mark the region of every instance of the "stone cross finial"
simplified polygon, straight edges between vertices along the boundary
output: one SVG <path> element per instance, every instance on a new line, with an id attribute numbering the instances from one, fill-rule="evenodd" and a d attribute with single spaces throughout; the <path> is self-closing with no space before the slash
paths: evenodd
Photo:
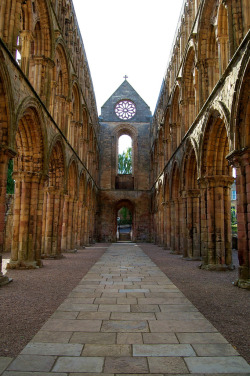
<path id="1" fill-rule="evenodd" d="M 126 74 L 123 78 L 126 80 L 128 77 Z"/>

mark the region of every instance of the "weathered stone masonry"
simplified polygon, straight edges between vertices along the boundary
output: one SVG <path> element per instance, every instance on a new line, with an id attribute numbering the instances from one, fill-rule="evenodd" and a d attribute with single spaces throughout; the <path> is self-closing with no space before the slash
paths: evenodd
<path id="1" fill-rule="evenodd" d="M 178 31 L 153 121 L 151 154 L 154 167 L 153 187 L 154 207 L 154 236 L 156 242 L 188 259 L 202 259 L 202 268 L 213 270 L 232 269 L 232 251 L 230 205 L 230 188 L 233 181 L 232 174 L 232 167 L 236 168 L 237 205 L 239 268 L 239 286 L 249 288 L 250 280 L 249 164 L 250 131 L 249 122 L 249 3 L 232 1 L 186 1 Z"/>
<path id="2" fill-rule="evenodd" d="M 250 174 L 249 37 L 249 2 L 245 0 L 187 0 L 184 4 L 169 62 L 153 118 L 147 105 L 126 80 L 122 84 L 103 106 L 101 115 L 98 120 L 94 91 L 85 51 L 71 0 L 1 0 L 0 5 L 0 253 L 11 248 L 10 268 L 35 268 L 42 265 L 42 258 L 61 258 L 63 252 L 77 248 L 97 240 L 116 241 L 117 213 L 125 205 L 133 215 L 132 241 L 152 241 L 190 260 L 202 260 L 202 268 L 210 270 L 225 270 L 233 268 L 230 214 L 230 188 L 233 181 L 232 168 L 236 168 L 239 275 L 238 286 L 250 288 Z M 124 133 L 132 138 L 133 159 L 132 175 L 119 175 L 117 165 L 118 139 Z M 9 159 L 14 159 L 15 190 L 12 214 L 12 227 L 9 220 L 6 229 L 6 185 Z M 131 100 L 138 110 L 131 120 L 121 120 L 115 114 L 115 106 L 119 100 Z M 8 278 L 0 274 L 0 284 L 8 283 Z M 3 240 L 8 227 L 10 243 Z"/>

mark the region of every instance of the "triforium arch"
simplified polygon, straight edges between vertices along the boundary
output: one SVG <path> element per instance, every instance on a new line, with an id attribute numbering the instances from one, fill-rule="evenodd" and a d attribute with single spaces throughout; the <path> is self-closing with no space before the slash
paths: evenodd
<path id="1" fill-rule="evenodd" d="M 14 228 L 12 242 L 11 258 L 8 268 L 16 268 L 23 267 L 34 268 L 41 265 L 42 218 L 43 196 L 43 191 L 46 178 L 45 172 L 45 155 L 47 142 L 44 127 L 44 120 L 42 117 L 40 108 L 35 101 L 27 99 L 19 108 L 17 118 L 17 127 L 15 137 L 17 155 L 14 159 L 14 170 L 15 190 L 13 228 Z"/>
<path id="2" fill-rule="evenodd" d="M 200 223 L 200 190 L 198 184 L 198 175 L 197 152 L 193 145 L 192 141 L 188 139 L 185 145 L 185 151 L 182 163 L 181 179 L 182 183 L 182 216 L 181 214 L 182 222 L 182 232 L 181 237 L 183 256 L 190 260 L 197 260 L 201 259 L 201 251 L 200 238 L 201 234 Z"/>
<path id="3" fill-rule="evenodd" d="M 232 268 L 231 221 L 231 213 L 230 190 L 233 181 L 231 168 L 226 160 L 229 150 L 228 126 L 224 114 L 217 108 L 211 108 L 207 120 L 202 142 L 202 147 L 200 156 L 201 174 L 199 180 L 199 184 L 201 191 L 201 215 L 202 219 L 201 224 L 202 237 L 201 242 L 203 263 L 202 267 L 208 269 L 216 269 L 220 270 Z"/>
<path id="4" fill-rule="evenodd" d="M 182 134 L 184 135 L 188 130 L 192 124 L 198 112 L 198 72 L 196 66 L 196 55 L 195 46 L 191 42 L 186 55 L 184 64 L 182 82 L 183 80 L 182 91 Z"/>
<path id="5" fill-rule="evenodd" d="M 50 150 L 48 164 L 48 177 L 44 192 L 43 215 L 42 240 L 42 258 L 61 258 L 61 252 L 62 225 L 63 217 L 64 192 L 65 180 L 65 152 L 62 140 L 60 136 L 57 136 L 51 145 Z"/>
<path id="6" fill-rule="evenodd" d="M 69 73 L 68 58 L 65 47 L 63 41 L 60 40 L 57 44 L 55 50 L 55 60 L 51 85 L 51 92 L 50 111 L 55 121 L 58 125 L 62 132 L 68 137 L 69 109 L 70 105 L 69 100 L 69 86 L 70 88 L 69 79 Z"/>

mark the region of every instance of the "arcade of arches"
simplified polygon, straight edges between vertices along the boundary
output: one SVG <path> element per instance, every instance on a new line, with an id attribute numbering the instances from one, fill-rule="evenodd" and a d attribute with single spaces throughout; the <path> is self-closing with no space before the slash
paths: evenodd
<path id="1" fill-rule="evenodd" d="M 41 268 L 43 258 L 59 259 L 64 252 L 79 248 L 96 241 L 117 241 L 117 213 L 123 207 L 128 208 L 132 219 L 132 241 L 152 241 L 190 260 L 201 260 L 201 267 L 210 270 L 233 269 L 230 189 L 234 180 L 232 169 L 236 169 L 238 255 L 239 259 L 239 287 L 250 288 L 250 116 L 249 92 L 250 62 L 249 4 L 248 0 L 187 0 L 182 11 L 166 73 L 154 114 L 126 80 L 103 106 L 101 115 L 98 119 L 94 90 L 84 47 L 71 0 L 2 0 L 0 4 L 0 253 L 11 251 L 8 268 Z M 121 135 L 130 135 L 132 142 L 132 166 L 129 174 L 118 174 L 118 141 Z M 6 188 L 9 160 L 13 160 L 14 194 L 10 195 Z M 8 277 L 0 272 L 0 284 L 8 283 Z"/>

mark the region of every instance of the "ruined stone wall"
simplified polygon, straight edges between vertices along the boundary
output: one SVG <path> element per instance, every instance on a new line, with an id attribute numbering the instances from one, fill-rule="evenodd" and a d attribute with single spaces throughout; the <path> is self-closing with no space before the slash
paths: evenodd
<path id="1" fill-rule="evenodd" d="M 4 227 L 8 160 L 14 159 L 14 172 L 15 188 L 13 214 L 13 234 L 11 248 L 10 268 L 42 266 L 41 257 L 60 258 L 61 252 L 74 249 L 94 241 L 95 227 L 94 229 L 98 189 L 98 118 L 93 87 L 85 51 L 71 0 L 38 0 L 16 1 L 2 0 L 0 6 L 0 181 L 0 252 L 4 251 Z"/>
<path id="2" fill-rule="evenodd" d="M 230 187 L 234 180 L 232 176 L 232 166 L 236 168 L 237 174 L 238 248 L 240 266 L 238 285 L 249 288 L 250 274 L 249 256 L 250 250 L 249 215 L 250 199 L 248 186 L 249 176 L 249 151 L 250 143 L 249 112 L 249 73 L 249 7 L 246 2 L 228 1 L 194 1 L 188 0 L 183 10 L 183 14 L 178 28 L 164 82 L 154 116 L 151 138 L 151 155 L 154 171 L 152 176 L 153 184 L 154 237 L 156 242 L 188 259 L 202 259 L 202 268 L 221 270 L 233 268 L 232 261 L 232 247 L 230 201 Z"/>

